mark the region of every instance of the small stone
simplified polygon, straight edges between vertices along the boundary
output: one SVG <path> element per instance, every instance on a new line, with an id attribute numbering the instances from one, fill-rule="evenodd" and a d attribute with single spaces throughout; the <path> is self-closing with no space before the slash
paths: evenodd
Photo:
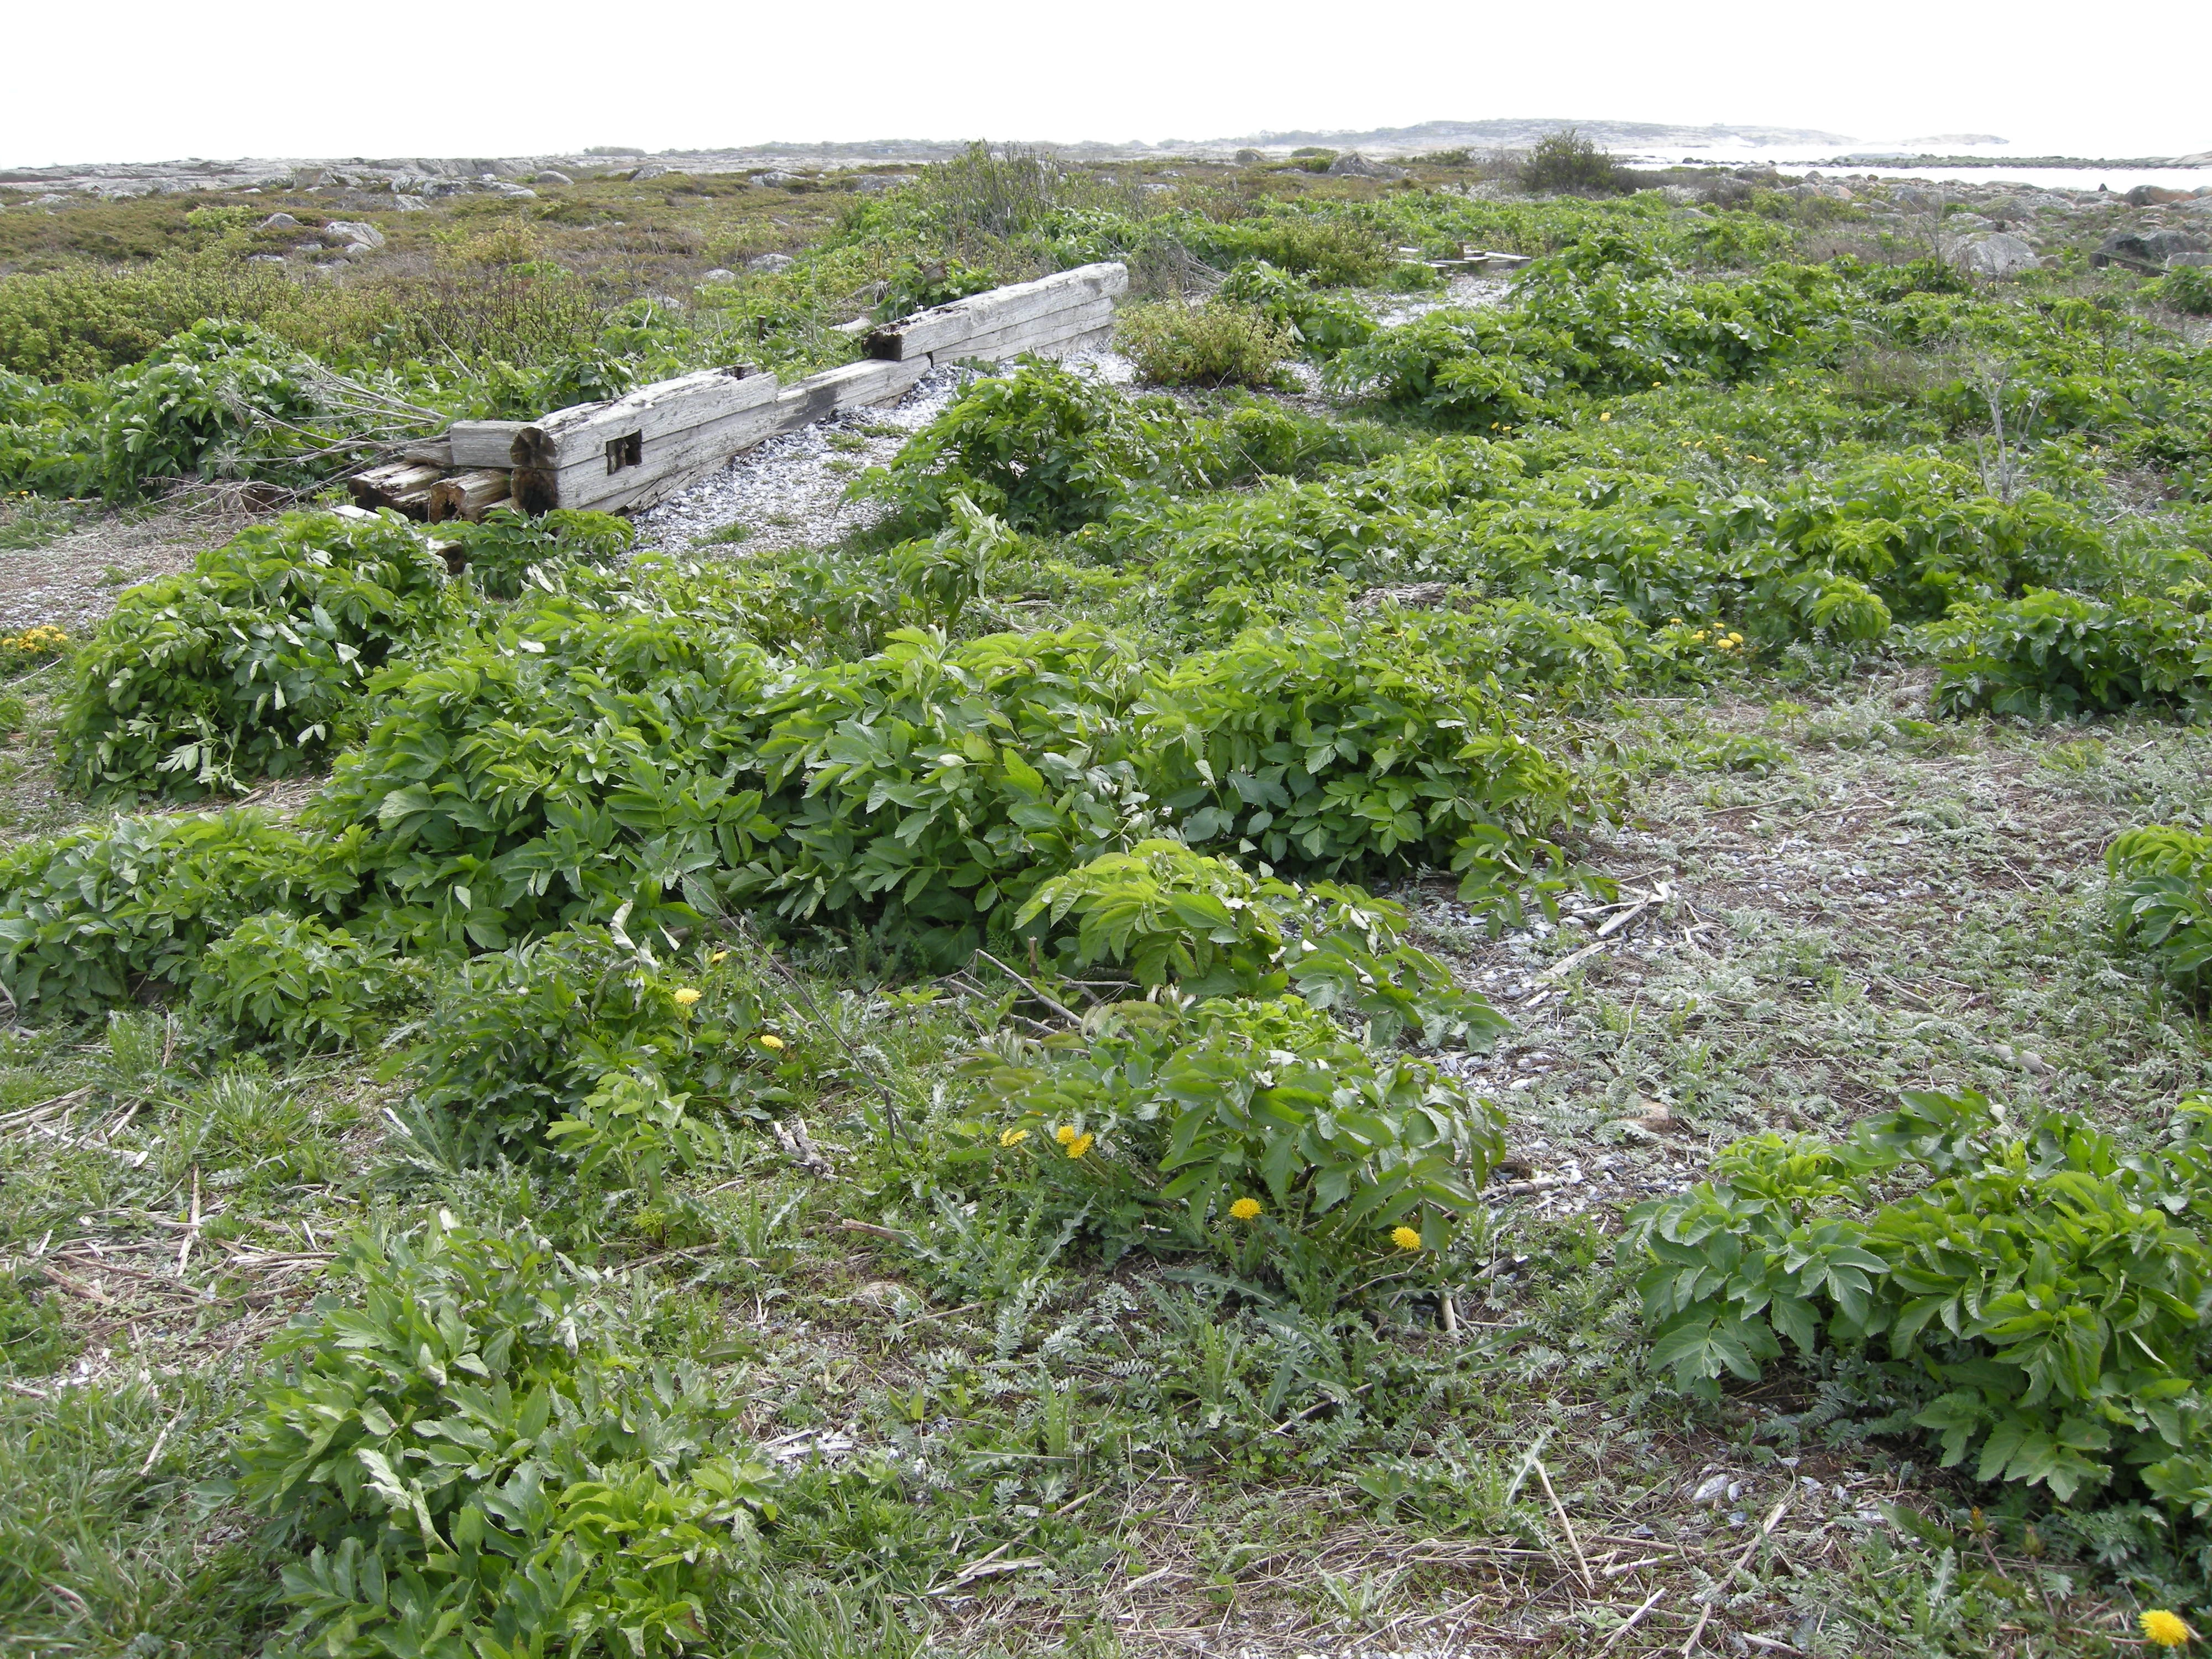
<path id="1" fill-rule="evenodd" d="M 263 221 L 258 228 L 264 230 L 296 228 L 301 222 L 295 216 L 287 212 L 280 211 L 270 216 Z"/>
<path id="2" fill-rule="evenodd" d="M 265 263 L 283 265 L 286 261 L 283 256 L 266 253 L 258 253 L 247 256 L 247 263 Z"/>
<path id="3" fill-rule="evenodd" d="M 1714 1474 L 1700 1483 L 1692 1495 L 1691 1503 L 1699 1505 L 1716 1505 L 1728 1496 L 1730 1485 L 1729 1478 L 1725 1474 Z"/>
<path id="4" fill-rule="evenodd" d="M 393 197 L 394 205 L 403 212 L 427 211 L 428 202 L 422 198 L 416 195 L 400 194 Z"/>
<path id="5" fill-rule="evenodd" d="M 703 272 L 700 280 L 702 284 L 724 283 L 734 280 L 737 275 L 734 271 L 726 268 L 717 267 Z"/>
<path id="6" fill-rule="evenodd" d="M 642 182 L 667 175 L 671 170 L 666 167 L 656 164 L 647 164 L 635 168 L 629 176 L 632 182 Z"/>
<path id="7" fill-rule="evenodd" d="M 758 273 L 774 274 L 790 269 L 797 261 L 791 256 L 778 252 L 769 252 L 756 257 L 747 262 L 747 270 Z"/>
<path id="8" fill-rule="evenodd" d="M 503 183 L 495 186 L 496 193 L 503 198 L 510 199 L 536 199 L 537 192 L 526 186 Z"/>

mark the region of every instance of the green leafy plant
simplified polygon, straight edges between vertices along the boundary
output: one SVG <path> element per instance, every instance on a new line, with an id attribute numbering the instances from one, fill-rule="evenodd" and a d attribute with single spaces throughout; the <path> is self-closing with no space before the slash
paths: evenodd
<path id="1" fill-rule="evenodd" d="M 2183 1112 L 2172 1146 L 2131 1155 L 2076 1119 L 2054 1112 L 2015 1127 L 1979 1095 L 1919 1092 L 1840 1146 L 1765 1135 L 1728 1149 L 1710 1182 L 1634 1211 L 1627 1243 L 1648 1265 L 1639 1285 L 1656 1365 L 1672 1370 L 1678 1387 L 1712 1395 L 1724 1373 L 1754 1380 L 1787 1340 L 1808 1356 L 1828 1346 L 1864 1358 L 1910 1402 L 1895 1424 L 1929 1431 L 1948 1467 L 1969 1462 L 1978 1479 L 2045 1485 L 2061 1499 L 2130 1481 L 2200 1521 L 2212 1513 L 2212 1401 L 2204 1392 L 2208 1346 L 2199 1309 L 2212 1279 L 2212 1254 L 2201 1234 L 2208 1192 L 2200 1109 Z M 1929 1184 L 1911 1195 L 1877 1203 L 1879 1190 L 1917 1174 Z"/>
<path id="2" fill-rule="evenodd" d="M 274 910 L 298 915 L 342 911 L 359 889 L 359 834 L 322 838 L 287 827 L 266 811 L 240 808 L 225 813 L 125 817 L 104 829 L 81 830 L 19 847 L 0 856 L 0 979 L 19 1006 L 55 1012 L 98 1012 L 126 998 L 138 982 L 178 986 L 191 978 L 208 950 L 249 917 Z"/>
<path id="3" fill-rule="evenodd" d="M 1195 307 L 1164 302 L 1133 307 L 1120 317 L 1118 342 L 1147 382 L 1163 386 L 1279 387 L 1283 379 L 1282 361 L 1291 353 L 1292 340 L 1281 325 L 1261 312 L 1216 298 Z"/>
<path id="4" fill-rule="evenodd" d="M 158 788 L 188 799 L 254 778 L 284 775 L 306 769 L 336 743 L 370 675 L 399 644 L 427 632 L 453 614 L 445 567 L 422 537 L 392 515 L 357 521 L 320 514 L 292 514 L 198 556 L 191 571 L 129 589 L 77 657 L 58 724 L 58 753 L 74 787 L 97 796 Z"/>
<path id="5" fill-rule="evenodd" d="M 2147 950 L 2164 974 L 2193 994 L 2203 989 L 2205 965 L 2212 961 L 2212 835 L 2174 826 L 2151 824 L 2122 833 L 2106 851 L 2110 910 L 2119 935 Z"/>
<path id="6" fill-rule="evenodd" d="M 1111 1251 L 1152 1240 L 1146 1226 L 1180 1206 L 1194 1228 L 1231 1224 L 1231 1205 L 1264 1193 L 1280 1225 L 1356 1254 L 1441 1248 L 1456 1223 L 1475 1212 L 1491 1163 L 1502 1153 L 1501 1117 L 1425 1060 L 1386 1054 L 1346 1039 L 1329 1018 L 1295 997 L 1262 1000 L 1159 1001 L 1119 1005 L 1095 1014 L 1084 1031 L 1046 1039 L 1023 1064 L 982 1057 L 969 1067 L 1006 1121 L 996 1139 L 1000 1154 L 1093 1213 Z"/>
<path id="7" fill-rule="evenodd" d="M 766 1025 L 750 981 L 727 951 L 720 961 L 668 963 L 612 929 L 593 928 L 546 936 L 467 963 L 438 988 L 417 1059 L 416 1108 L 450 1116 L 471 1131 L 472 1140 L 526 1146 L 556 1120 L 576 1121 L 563 1135 L 592 1137 L 596 1115 L 610 1125 L 665 1102 L 669 1085 L 706 1092 L 756 1113 L 783 1097 L 765 1073 L 765 1055 L 752 1042 Z"/>
<path id="8" fill-rule="evenodd" d="M 671 1655 L 705 1637 L 706 1599 L 737 1538 L 775 1510 L 767 1468 L 712 1447 L 722 1416 L 701 1375 L 687 1367 L 633 1369 L 611 1345 L 596 1285 L 525 1230 L 494 1234 L 445 1222 L 416 1234 L 362 1237 L 340 1257 L 341 1284 L 294 1321 L 272 1346 L 285 1371 L 264 1385 L 237 1445 L 238 1479 L 203 1488 L 207 1502 L 234 1498 L 278 1522 L 307 1552 L 283 1571 L 292 1638 L 341 1659 L 405 1653 L 476 1655 L 495 1659 L 546 1652 Z"/>
<path id="9" fill-rule="evenodd" d="M 1431 1045 L 1451 1039 L 1485 1048 L 1510 1024 L 1480 997 L 1459 990 L 1443 963 L 1404 941 L 1409 919 L 1401 906 L 1324 881 L 1304 890 L 1282 880 L 1255 878 L 1226 860 L 1200 855 L 1178 842 L 1151 839 L 1124 853 L 1108 853 L 1041 887 L 1015 920 L 1018 927 L 1039 920 L 1055 931 L 1071 916 L 1079 921 L 1075 937 L 1063 944 L 1079 970 L 1101 963 L 1123 968 L 1147 990 L 1170 985 L 1187 996 L 1264 999 L 1293 990 L 1307 1005 L 1364 1020 L 1372 1041 L 1386 1044 L 1411 1027 Z"/>
<path id="10" fill-rule="evenodd" d="M 293 1051 L 357 1045 L 400 1007 L 422 994 L 423 974 L 420 965 L 396 959 L 384 942 L 356 939 L 343 928 L 332 928 L 315 917 L 278 911 L 250 916 L 209 946 L 192 969 L 190 998 L 194 1006 L 250 1040 L 271 1040 Z"/>
<path id="11" fill-rule="evenodd" d="M 1925 631 L 1939 662 L 1935 705 L 1947 714 L 1982 709 L 2039 719 L 2118 711 L 2142 705 L 2201 710 L 2212 687 L 2212 637 L 2203 616 L 2168 598 L 2121 594 L 2105 599 L 2039 588 L 2007 604 L 1961 605 Z"/>

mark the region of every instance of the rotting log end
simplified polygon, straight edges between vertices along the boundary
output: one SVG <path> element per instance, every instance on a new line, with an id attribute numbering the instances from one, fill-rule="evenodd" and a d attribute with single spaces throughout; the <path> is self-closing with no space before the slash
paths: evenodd
<path id="1" fill-rule="evenodd" d="M 538 515 L 561 507 L 556 477 L 553 471 L 519 464 L 511 475 L 510 489 L 513 504 L 524 513 Z M 517 439 L 517 448 L 520 447 L 521 439 Z"/>

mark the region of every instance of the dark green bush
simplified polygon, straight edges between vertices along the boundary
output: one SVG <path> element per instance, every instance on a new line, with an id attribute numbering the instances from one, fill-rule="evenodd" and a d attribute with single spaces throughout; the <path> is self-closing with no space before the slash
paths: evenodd
<path id="1" fill-rule="evenodd" d="M 2006 604 L 1961 605 L 1925 631 L 1939 663 L 1935 705 L 1947 714 L 1981 709 L 2041 720 L 2118 712 L 2141 706 L 2180 709 L 2199 717 L 2212 703 L 2212 632 L 2206 617 L 2166 597 L 2122 595 L 2102 599 L 2039 588 Z"/>
<path id="2" fill-rule="evenodd" d="M 1308 279 L 1255 259 L 1240 264 L 1217 289 L 1215 298 L 1255 308 L 1289 329 L 1298 343 L 1313 356 L 1325 358 L 1367 341 L 1379 327 L 1370 311 L 1353 296 L 1317 290 Z"/>
<path id="3" fill-rule="evenodd" d="M 1613 155 L 1571 126 L 1544 135 L 1531 148 L 1518 168 L 1517 179 L 1522 188 L 1533 193 L 1603 197 L 1626 193 L 1637 188 L 1633 178 Z"/>
<path id="4" fill-rule="evenodd" d="M 295 1611 L 286 1634 L 304 1649 L 343 1659 L 410 1653 L 621 1655 L 622 1659 L 659 1659 L 691 1647 L 704 1632 L 708 1595 L 755 1516 L 773 1515 L 769 1469 L 715 1449 L 727 1416 L 695 1367 L 641 1366 L 613 1342 L 603 1291 L 526 1229 L 483 1232 L 447 1222 L 418 1234 L 356 1239 L 334 1263 L 335 1290 L 295 1319 L 271 1345 L 283 1369 L 261 1386 L 234 1452 L 239 1478 L 203 1488 L 204 1502 L 236 1501 L 282 1523 L 284 1598 Z"/>
<path id="5" fill-rule="evenodd" d="M 296 831 L 262 811 L 240 810 L 222 813 L 135 817 L 18 847 L 0 856 L 0 980 L 20 1008 L 75 1013 L 94 1013 L 129 999 L 139 981 L 173 985 L 190 981 L 210 948 L 251 915 L 270 911 L 337 914 L 350 904 L 359 887 L 360 833 L 325 840 Z"/>
<path id="6" fill-rule="evenodd" d="M 191 570 L 129 589 L 77 658 L 58 720 L 58 758 L 72 786 L 98 798 L 156 788 L 185 799 L 306 769 L 335 743 L 368 678 L 394 649 L 456 614 L 443 562 L 417 532 L 391 514 L 367 520 L 296 513 L 197 556 Z"/>
<path id="7" fill-rule="evenodd" d="M 2206 986 L 2206 965 L 2212 963 L 2212 835 L 2170 825 L 2149 825 L 2120 834 L 2107 850 L 2110 910 L 2121 938 L 2146 950 L 2167 977 L 2191 994 L 2200 994 Z"/>
<path id="8" fill-rule="evenodd" d="M 246 917 L 226 937 L 212 941 L 191 972 L 191 998 L 194 1006 L 251 1042 L 271 1041 L 293 1052 L 357 1046 L 422 989 L 420 966 L 395 959 L 388 945 L 331 927 L 315 917 L 276 911 Z"/>
<path id="9" fill-rule="evenodd" d="M 886 468 L 872 469 L 855 483 L 855 495 L 890 503 L 895 526 L 927 535 L 953 522 L 952 500 L 959 495 L 1020 532 L 1063 532 L 1105 515 L 1135 488 L 1172 470 L 1176 410 L 1170 406 L 1133 402 L 1102 382 L 1052 364 L 1030 362 L 1009 376 L 977 380 L 963 390 L 942 415 L 909 441 Z"/>
<path id="10" fill-rule="evenodd" d="M 1282 270 L 1310 277 L 1318 285 L 1334 287 L 1365 285 L 1379 280 L 1395 261 L 1395 249 L 1370 227 L 1340 216 L 1289 210 L 1245 219 L 1195 222 L 1182 233 L 1194 251 L 1221 265 L 1261 260 Z"/>
<path id="11" fill-rule="evenodd" d="M 423 1111 L 452 1118 L 470 1145 L 530 1146 L 555 1120 L 574 1114 L 605 1078 L 624 1074 L 673 1088 L 708 1091 L 720 1102 L 757 1107 L 781 1097 L 759 1063 L 766 1055 L 751 1042 L 765 1024 L 744 965 L 732 957 L 664 961 L 618 931 L 597 927 L 548 935 L 458 966 L 437 992 L 416 1059 L 416 1104 Z"/>
<path id="12" fill-rule="evenodd" d="M 603 514 L 558 509 L 535 519 L 502 507 L 488 514 L 482 523 L 452 522 L 440 527 L 436 539 L 457 544 L 470 577 L 482 593 L 505 600 L 518 598 L 532 568 L 574 563 L 603 568 L 613 564 L 635 544 L 635 531 L 626 520 Z"/>

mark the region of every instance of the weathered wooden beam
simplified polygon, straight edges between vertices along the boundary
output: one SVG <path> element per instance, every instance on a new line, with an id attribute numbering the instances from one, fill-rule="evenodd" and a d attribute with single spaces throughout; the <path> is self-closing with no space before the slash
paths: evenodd
<path id="1" fill-rule="evenodd" d="M 507 502 L 510 496 L 511 481 L 508 469 L 481 469 L 461 472 L 438 481 L 430 489 L 428 507 L 429 522 L 441 523 L 458 519 L 477 524 L 491 507 Z"/>
<path id="2" fill-rule="evenodd" d="M 603 455 L 561 468 L 514 468 L 511 487 L 515 506 L 535 514 L 558 507 L 608 511 L 629 510 L 648 505 L 726 465 L 731 458 L 779 430 L 779 404 L 769 401 L 698 426 L 640 439 L 633 459 L 610 473 Z"/>
<path id="3" fill-rule="evenodd" d="M 527 422 L 518 421 L 471 421 L 453 422 L 445 437 L 450 447 L 448 465 L 459 468 L 506 468 L 512 465 L 511 453 L 514 436 Z"/>
<path id="4" fill-rule="evenodd" d="M 775 377 L 740 366 L 701 372 L 641 387 L 619 398 L 557 410 L 517 430 L 510 447 L 511 465 L 560 472 L 596 459 L 610 477 L 638 464 L 638 453 L 667 434 L 705 426 L 775 401 L 779 387 Z"/>
<path id="5" fill-rule="evenodd" d="M 394 508 L 412 518 L 426 517 L 431 488 L 443 475 L 442 469 L 434 465 L 402 460 L 370 469 L 347 480 L 347 488 L 356 503 L 365 509 Z"/>
<path id="6" fill-rule="evenodd" d="M 447 438 L 441 438 L 416 441 L 402 446 L 398 452 L 399 459 L 420 465 L 429 465 L 449 470 L 453 465 L 452 444 Z"/>
<path id="7" fill-rule="evenodd" d="M 889 402 L 902 395 L 932 368 L 932 362 L 926 358 L 902 361 L 865 360 L 810 376 L 784 389 L 777 399 L 777 432 L 793 430 L 850 409 Z"/>
<path id="8" fill-rule="evenodd" d="M 1050 356 L 1063 353 L 1072 342 L 1110 332 L 1115 317 L 1111 301 L 1101 301 L 1087 306 L 1035 319 L 975 337 L 958 346 L 933 353 L 934 362 L 947 362 L 971 360 L 996 362 L 1027 353 Z"/>
<path id="9" fill-rule="evenodd" d="M 1030 283 L 996 289 L 920 312 L 883 325 L 869 336 L 866 347 L 870 357 L 888 361 L 908 361 L 923 356 L 970 355 L 973 341 L 1056 313 L 1110 301 L 1127 289 L 1127 267 L 1117 261 L 1082 266 Z"/>

